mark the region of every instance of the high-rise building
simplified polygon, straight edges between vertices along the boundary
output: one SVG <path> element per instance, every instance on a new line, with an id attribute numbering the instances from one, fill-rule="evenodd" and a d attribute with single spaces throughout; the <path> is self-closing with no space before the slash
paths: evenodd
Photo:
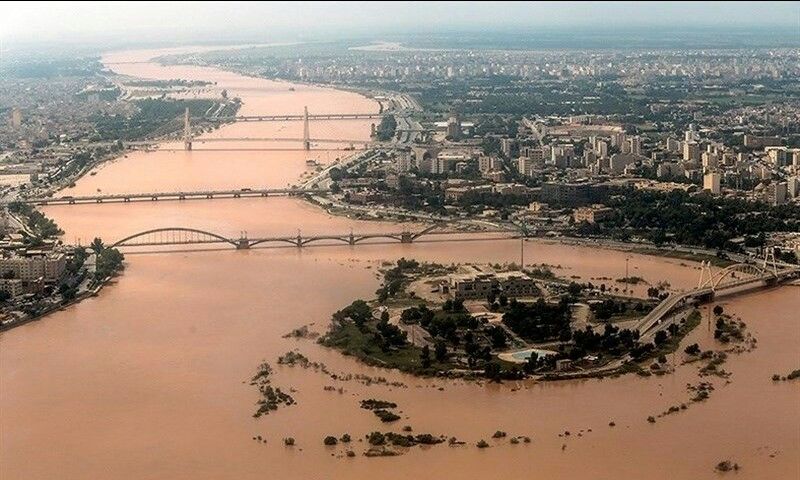
<path id="1" fill-rule="evenodd" d="M 764 150 L 767 152 L 771 164 L 776 168 L 779 168 L 787 164 L 787 152 L 785 147 L 769 147 Z"/>
<path id="2" fill-rule="evenodd" d="M 11 128 L 15 129 L 19 129 L 22 124 L 22 113 L 20 109 L 16 107 L 12 109 L 10 116 L 10 124 Z"/>
<path id="3" fill-rule="evenodd" d="M 616 133 L 611 133 L 611 146 L 616 147 L 622 149 L 626 143 L 626 134 L 623 132 Z"/>
<path id="4" fill-rule="evenodd" d="M 515 144 L 515 140 L 511 138 L 500 138 L 500 144 L 502 153 L 508 158 L 512 157 L 513 149 Z"/>
<path id="5" fill-rule="evenodd" d="M 681 147 L 681 142 L 678 140 L 674 138 L 670 137 L 668 137 L 666 141 L 666 150 L 673 153 L 677 153 L 680 151 Z"/>
<path id="6" fill-rule="evenodd" d="M 600 158 L 607 158 L 608 156 L 608 144 L 604 141 L 598 141 L 596 150 L 597 152 L 597 156 Z"/>
<path id="7" fill-rule="evenodd" d="M 767 191 L 767 201 L 774 205 L 781 205 L 787 203 L 788 190 L 788 186 L 786 182 L 776 182 L 778 183 L 773 183 L 767 186 L 766 193 Z"/>
<path id="8" fill-rule="evenodd" d="M 684 141 L 686 143 L 696 142 L 699 138 L 699 136 L 696 130 L 696 128 L 694 124 L 689 124 L 688 130 L 685 132 L 685 136 Z"/>
<path id="9" fill-rule="evenodd" d="M 629 147 L 629 152 L 634 155 L 641 155 L 641 137 L 637 135 L 632 137 L 628 139 Z"/>
<path id="10" fill-rule="evenodd" d="M 478 158 L 479 170 L 482 173 L 493 171 L 501 171 L 503 168 L 502 161 L 500 158 L 493 156 L 481 156 Z"/>
<path id="11" fill-rule="evenodd" d="M 411 160 L 411 153 L 403 153 L 398 154 L 396 158 L 396 168 L 398 172 L 410 172 L 412 163 Z"/>
<path id="12" fill-rule="evenodd" d="M 702 164 L 705 170 L 708 171 L 715 170 L 719 165 L 719 159 L 718 154 L 706 151 L 708 152 L 703 152 L 701 156 L 702 160 Z"/>
<path id="13" fill-rule="evenodd" d="M 787 181 L 787 192 L 788 196 L 792 198 L 796 198 L 800 197 L 800 176 L 795 175 L 788 178 Z"/>
<path id="14" fill-rule="evenodd" d="M 447 125 L 447 137 L 453 140 L 457 140 L 461 138 L 461 124 L 460 119 L 457 113 L 451 116 L 448 120 Z"/>
<path id="15" fill-rule="evenodd" d="M 713 194 L 717 195 L 721 193 L 721 175 L 716 172 L 709 172 L 704 175 L 703 180 L 703 186 L 704 190 L 708 191 Z"/>
<path id="16" fill-rule="evenodd" d="M 695 142 L 685 142 L 683 150 L 683 159 L 686 161 L 696 162 L 700 160 L 700 145 Z"/>

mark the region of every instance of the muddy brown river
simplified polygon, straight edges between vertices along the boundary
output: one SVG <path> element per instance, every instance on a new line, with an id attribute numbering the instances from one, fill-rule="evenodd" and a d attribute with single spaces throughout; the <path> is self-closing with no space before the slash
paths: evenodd
<path id="1" fill-rule="evenodd" d="M 758 341 L 755 351 L 730 357 L 724 368 L 732 373 L 729 380 L 707 377 L 716 387 L 710 399 L 650 424 L 646 419 L 690 398 L 685 384 L 700 382 L 696 365 L 678 366 L 674 375 L 540 383 L 524 382 L 499 384 L 423 379 L 369 367 L 309 341 L 281 338 L 292 329 L 307 324 L 323 332 L 332 313 L 354 299 L 371 297 L 378 286 L 377 267 L 404 256 L 435 262 L 517 262 L 519 240 L 498 240 L 481 242 L 393 244 L 291 248 L 136 253 L 128 250 L 126 272 L 96 297 L 32 323 L 0 334 L 0 477 L 4 479 L 249 479 L 500 478 L 569 479 L 716 479 L 715 464 L 728 458 L 742 466 L 735 478 L 800 478 L 800 382 L 772 382 L 770 376 L 800 368 L 800 288 L 788 286 L 721 300 L 726 310 L 743 318 Z M 232 236 L 246 230 L 251 237 L 303 233 L 398 230 L 404 226 L 335 217 L 296 198 L 245 199 L 46 207 L 46 212 L 66 231 L 65 240 L 87 243 L 97 235 L 109 242 L 144 229 L 173 226 L 194 227 Z M 138 152 L 104 165 L 64 194 L 78 194 L 284 186 L 306 173 L 305 160 L 333 161 L 342 151 L 200 151 Z M 160 53 L 151 51 L 110 54 L 103 59 L 116 72 L 144 78 L 209 80 L 243 100 L 243 115 L 312 112 L 378 112 L 378 104 L 354 93 L 247 77 L 214 69 L 141 63 Z M 667 279 L 674 288 L 690 288 L 698 279 L 696 263 L 541 241 L 525 243 L 526 262 L 559 265 L 559 276 L 621 278 L 628 255 L 632 273 L 652 283 Z M 350 444 L 359 456 L 346 458 L 344 446 L 323 447 L 324 436 L 348 433 L 358 440 L 371 431 L 389 429 L 372 414 L 359 408 L 359 400 L 371 397 L 395 401 L 404 418 L 397 425 L 412 425 L 415 431 L 458 437 L 468 445 L 415 448 L 396 458 L 365 458 L 365 442 Z M 274 385 L 293 389 L 297 404 L 254 420 L 258 391 L 247 382 L 263 359 L 275 366 Z M 319 372 L 276 365 L 277 356 L 294 349 L 336 372 L 382 376 L 406 387 L 336 381 Z M 301 122 L 230 124 L 210 136 L 301 136 Z M 312 131 L 324 132 L 326 138 L 368 138 L 370 120 L 312 123 Z M 713 335 L 704 322 L 684 342 L 714 348 Z M 495 430 L 532 437 L 532 443 L 515 445 L 489 439 Z M 297 446 L 285 448 L 282 438 L 295 437 Z M 478 449 L 473 445 L 484 438 L 492 448 Z M 268 439 L 266 444 L 251 440 L 256 434 Z"/>

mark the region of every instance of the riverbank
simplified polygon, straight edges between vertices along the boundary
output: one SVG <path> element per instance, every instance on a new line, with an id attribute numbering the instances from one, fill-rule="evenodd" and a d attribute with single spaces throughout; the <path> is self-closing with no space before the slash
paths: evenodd
<path id="1" fill-rule="evenodd" d="M 29 317 L 8 323 L 0 324 L 0 332 L 8 331 L 14 328 L 22 326 L 32 322 L 41 320 L 54 313 L 63 311 L 78 304 L 83 301 L 91 297 L 97 296 L 104 287 L 114 279 L 110 277 L 99 284 L 89 289 L 78 294 L 71 300 L 60 305 L 51 307 L 35 316 Z"/>
<path id="2" fill-rule="evenodd" d="M 784 478 L 794 473 L 799 452 L 797 391 L 790 382 L 771 382 L 771 374 L 796 370 L 799 335 L 794 316 L 800 307 L 796 291 L 774 289 L 725 301 L 725 311 L 741 316 L 758 335 L 759 348 L 746 355 L 729 355 L 725 368 L 732 377 L 699 376 L 700 362 L 681 364 L 682 352 L 676 352 L 676 369 L 670 377 L 628 375 L 600 380 L 492 382 L 417 377 L 366 365 L 316 343 L 283 336 L 305 324 L 315 331 L 326 327 L 330 314 L 355 299 L 375 297 L 376 270 L 403 257 L 445 265 L 468 261 L 484 264 L 520 262 L 518 241 L 365 245 L 353 248 L 274 249 L 135 256 L 123 280 L 92 300 L 53 314 L 53 320 L 2 333 L 0 353 L 0 429 L 2 436 L 0 475 L 4 480 L 40 478 L 216 478 L 258 479 L 266 472 L 281 478 L 313 478 L 323 471 L 329 479 L 374 479 L 377 467 L 387 479 L 406 477 L 512 477 L 526 470 L 551 479 L 570 479 L 604 475 L 611 478 L 716 478 L 713 466 L 722 458 L 733 458 L 745 467 L 736 473 L 737 479 Z M 397 227 L 333 217 L 294 199 L 201 202 L 151 202 L 44 208 L 71 237 L 115 239 L 154 227 L 178 224 L 218 232 L 248 231 L 252 235 L 283 235 L 302 227 L 304 233 L 397 231 Z M 142 191 L 212 184 L 226 188 L 251 179 L 283 185 L 305 168 L 302 154 L 262 153 L 242 162 L 245 152 L 200 152 L 135 155 L 77 183 L 84 192 L 121 190 Z M 560 277 L 622 277 L 627 256 L 636 275 L 654 282 L 666 280 L 677 289 L 695 286 L 697 271 L 676 261 L 601 248 L 524 241 L 526 263 L 560 265 Z M 363 435 L 390 427 L 358 405 L 371 397 L 397 403 L 398 426 L 475 441 L 487 438 L 488 449 L 450 447 L 413 449 L 399 458 L 346 457 L 340 448 L 323 445 L 325 436 L 349 432 L 355 445 L 368 445 Z M 351 98 L 328 91 L 322 96 L 288 95 L 284 86 L 203 69 L 186 70 L 125 63 L 113 67 L 158 78 L 203 77 L 242 93 L 252 112 L 281 114 L 307 102 L 311 110 L 341 111 Z M 290 388 L 297 403 L 257 419 L 251 417 L 261 393 L 248 384 L 256 366 L 266 359 L 274 366 L 274 385 Z M 713 383 L 717 393 L 702 404 L 661 418 L 658 413 L 688 402 L 699 382 Z M 299 351 L 312 362 L 324 363 L 336 377 L 275 362 L 288 351 Z M 706 351 L 718 344 L 704 323 L 685 339 Z M 488 438 L 497 430 L 532 436 L 529 449 Z M 220 134 L 238 138 L 249 132 L 246 125 L 231 125 Z M 386 382 L 357 381 L 381 376 Z M 232 168 L 244 173 L 231 178 Z"/>
<path id="3" fill-rule="evenodd" d="M 643 307 L 647 300 L 616 297 L 605 293 L 590 283 L 581 284 L 569 279 L 559 279 L 549 271 L 545 281 L 535 279 L 542 276 L 541 266 L 533 278 L 517 266 L 461 264 L 444 266 L 402 259 L 396 265 L 382 268 L 383 281 L 377 291 L 378 297 L 368 301 L 358 300 L 333 314 L 330 327 L 318 343 L 357 358 L 368 365 L 394 369 L 417 376 L 501 380 L 539 379 L 554 380 L 611 376 L 634 372 L 641 373 L 648 362 L 676 351 L 684 338 L 700 324 L 697 311 L 679 311 L 665 319 L 652 341 L 642 339 L 632 326 L 653 307 Z M 486 287 L 490 281 L 495 287 L 486 290 L 488 298 L 460 297 L 449 292 Z M 574 306 L 591 304 L 591 320 L 575 317 Z M 627 313 L 631 319 L 612 320 L 619 312 Z M 502 294 L 505 288 L 517 292 L 511 299 Z M 508 352 L 528 352 L 522 360 Z"/>

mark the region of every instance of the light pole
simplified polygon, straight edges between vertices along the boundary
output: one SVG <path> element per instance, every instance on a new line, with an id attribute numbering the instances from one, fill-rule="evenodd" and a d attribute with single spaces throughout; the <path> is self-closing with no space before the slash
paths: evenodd
<path id="1" fill-rule="evenodd" d="M 629 258 L 627 255 L 625 258 L 626 265 L 625 274 L 625 290 L 624 292 L 626 296 L 628 293 L 628 287 L 630 279 L 629 278 Z"/>

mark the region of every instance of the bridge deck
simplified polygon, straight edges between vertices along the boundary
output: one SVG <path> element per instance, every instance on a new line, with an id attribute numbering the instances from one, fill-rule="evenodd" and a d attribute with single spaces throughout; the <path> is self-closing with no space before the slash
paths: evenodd
<path id="1" fill-rule="evenodd" d="M 215 190 L 199 191 L 132 193 L 78 196 L 70 196 L 47 198 L 31 198 L 17 200 L 22 203 L 37 205 L 67 205 L 93 203 L 105 203 L 145 201 L 203 199 L 232 198 L 281 196 L 312 194 L 322 194 L 330 192 L 325 189 L 241 189 L 237 190 Z"/>
<path id="2" fill-rule="evenodd" d="M 690 290 L 686 292 L 672 294 L 660 303 L 644 317 L 640 320 L 636 327 L 640 334 L 644 334 L 648 332 L 661 322 L 663 318 L 684 302 L 709 295 L 718 294 L 723 294 L 727 291 L 751 285 L 759 284 L 773 280 L 782 281 L 800 273 L 800 267 L 797 268 L 788 268 L 776 273 L 778 274 L 768 273 L 758 276 L 745 278 L 719 285 L 715 288 L 709 287 L 702 287 Z"/>
<path id="3" fill-rule="evenodd" d="M 263 115 L 211 117 L 201 117 L 203 121 L 216 122 L 258 122 L 281 121 L 303 121 L 307 118 L 302 114 L 290 114 L 288 115 Z M 353 113 L 331 114 L 310 114 L 307 116 L 308 120 L 345 120 L 368 119 L 376 119 L 381 118 L 387 115 L 392 115 L 395 113 L 389 112 L 384 113 Z"/>
<path id="4" fill-rule="evenodd" d="M 249 237 L 231 238 L 210 232 L 195 229 L 179 227 L 169 227 L 151 230 L 132 235 L 113 243 L 112 246 L 123 247 L 187 245 L 198 244 L 222 244 L 227 243 L 240 248 L 249 248 L 256 245 L 272 243 L 285 243 L 303 247 L 312 243 L 329 242 L 336 244 L 356 245 L 372 239 L 385 239 L 397 241 L 403 243 L 411 243 L 424 236 L 448 236 L 452 240 L 459 240 L 458 236 L 475 238 L 482 235 L 487 239 L 497 239 L 494 234 L 520 234 L 517 229 L 491 229 L 476 231 L 467 231 L 429 228 L 418 232 L 403 231 L 399 232 L 387 232 L 301 235 L 262 237 Z"/>

